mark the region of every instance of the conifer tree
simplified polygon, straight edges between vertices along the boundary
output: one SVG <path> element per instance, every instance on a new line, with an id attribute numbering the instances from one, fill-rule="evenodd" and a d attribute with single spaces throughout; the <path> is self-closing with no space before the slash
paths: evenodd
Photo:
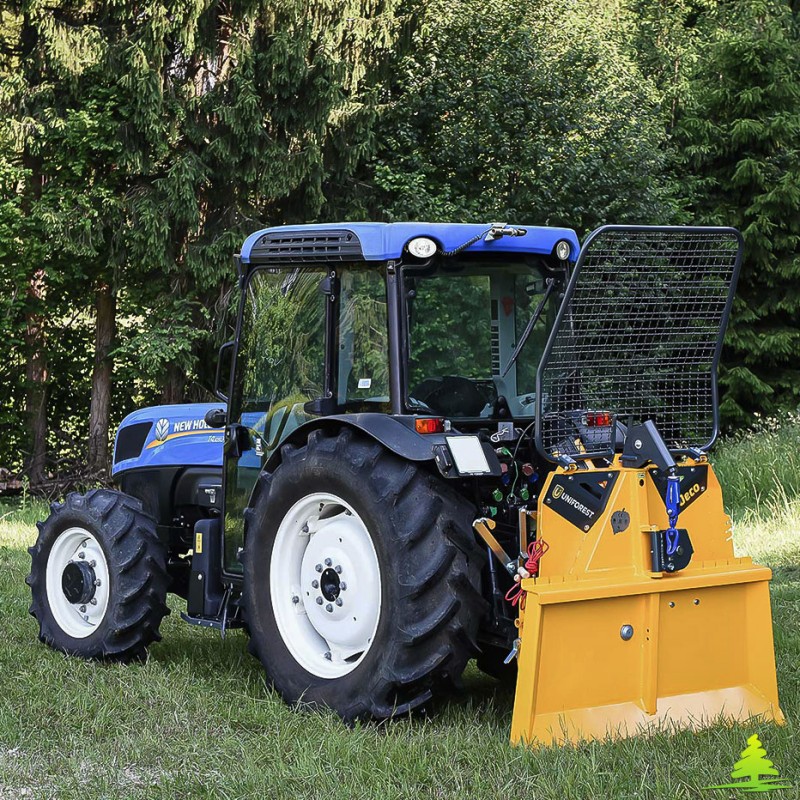
<path id="1" fill-rule="evenodd" d="M 7 77 L 0 91 L 3 196 L 0 224 L 28 225 L 31 237 L 10 236 L 18 245 L 2 255 L 6 266 L 14 265 L 15 329 L 22 335 L 32 448 L 32 482 L 44 478 L 48 392 L 51 428 L 63 428 L 59 415 L 66 410 L 88 436 L 90 464 L 100 468 L 106 463 L 114 361 L 123 367 L 123 407 L 156 398 L 136 388 L 159 385 L 164 401 L 180 401 L 197 370 L 198 355 L 214 326 L 210 309 L 233 280 L 231 256 L 246 234 L 262 224 L 314 220 L 323 202 L 325 187 L 337 186 L 369 149 L 374 108 L 370 93 L 371 77 L 396 39 L 395 0 L 347 0 L 343 3 L 253 0 L 242 4 L 149 0 L 139 3 L 16 0 L 0 20 L 0 68 Z M 74 399 L 91 394 L 90 409 Z"/>
<path id="2" fill-rule="evenodd" d="M 797 23 L 789 4 L 780 0 L 747 0 L 722 6 L 712 34 L 703 49 L 690 88 L 691 98 L 678 124 L 677 137 L 682 165 L 691 183 L 693 218 L 698 222 L 737 226 L 745 237 L 745 254 L 736 301 L 723 357 L 723 413 L 729 422 L 751 423 L 753 413 L 771 414 L 781 408 L 796 408 L 800 399 L 800 218 L 800 44 Z"/>

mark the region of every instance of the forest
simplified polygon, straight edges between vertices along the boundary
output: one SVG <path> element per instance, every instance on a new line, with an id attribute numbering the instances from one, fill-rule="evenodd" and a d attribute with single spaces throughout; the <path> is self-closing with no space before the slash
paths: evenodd
<path id="1" fill-rule="evenodd" d="M 427 0 L 4 0 L 0 5 L 0 340 L 0 486 L 52 494 L 62 476 L 91 482 L 106 474 L 114 429 L 125 414 L 142 405 L 210 399 L 219 345 L 228 338 L 236 289 L 232 257 L 248 233 L 268 225 L 336 220 L 510 222 L 573 227 L 581 238 L 601 223 L 733 224 L 745 235 L 745 259 L 721 368 L 722 418 L 727 431 L 797 409 L 800 399 L 800 8 L 799 0 Z"/>

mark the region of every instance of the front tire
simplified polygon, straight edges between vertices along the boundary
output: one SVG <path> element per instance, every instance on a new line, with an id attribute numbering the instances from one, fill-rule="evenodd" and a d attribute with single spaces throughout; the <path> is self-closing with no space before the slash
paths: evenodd
<path id="1" fill-rule="evenodd" d="M 161 638 L 158 631 L 161 620 L 169 611 L 166 604 L 168 577 L 166 567 L 166 549 L 157 535 L 155 519 L 144 513 L 140 501 L 116 491 L 98 488 L 83 495 L 75 493 L 68 495 L 64 503 L 52 505 L 49 519 L 37 524 L 39 534 L 36 544 L 28 550 L 32 559 L 31 573 L 26 580 L 32 594 L 30 613 L 39 621 L 39 639 L 56 650 L 84 658 L 127 662 L 144 658 L 148 644 Z"/>
<path id="2" fill-rule="evenodd" d="M 272 683 L 288 703 L 330 707 L 345 719 L 382 719 L 418 709 L 457 680 L 476 651 L 476 633 L 487 608 L 478 588 L 485 558 L 472 533 L 473 507 L 442 481 L 345 428 L 336 437 L 313 431 L 305 447 L 283 446 L 282 462 L 274 472 L 262 474 L 246 524 L 244 601 L 253 652 L 263 664 Z"/>

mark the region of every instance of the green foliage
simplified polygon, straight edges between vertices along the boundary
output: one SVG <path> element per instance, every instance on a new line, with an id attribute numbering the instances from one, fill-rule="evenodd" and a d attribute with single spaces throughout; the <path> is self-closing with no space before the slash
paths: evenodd
<path id="1" fill-rule="evenodd" d="M 652 178 L 663 172 L 663 128 L 659 123 L 659 99 L 654 87 L 620 45 L 611 27 L 576 3 L 524 0 L 518 3 L 461 1 L 428 3 L 411 52 L 398 63 L 398 77 L 380 126 L 381 148 L 373 166 L 378 209 L 389 218 L 476 221 L 500 219 L 570 226 L 584 232 L 605 221 L 669 222 L 676 212 L 661 181 Z"/>
<path id="2" fill-rule="evenodd" d="M 117 330 L 111 358 L 116 364 L 113 419 L 162 390 L 171 398 L 204 396 L 212 381 L 215 314 L 233 281 L 231 258 L 246 234 L 261 224 L 311 220 L 320 212 L 327 183 L 341 181 L 369 151 L 374 114 L 373 75 L 394 43 L 398 25 L 393 0 L 349 0 L 343 3 L 254 0 L 229 10 L 200 0 L 177 3 L 151 0 L 137 6 L 99 2 L 46 4 L 38 0 L 19 0 L 0 16 L 0 290 L 1 334 L 14 345 L 14 356 L 0 367 L 0 378 L 13 396 L 2 399 L 0 415 L 15 431 L 0 444 L 0 464 L 19 467 L 27 353 L 21 339 L 27 313 L 39 311 L 47 321 L 42 340 L 48 356 L 51 436 L 70 438 L 74 455 L 83 450 L 93 350 L 92 303 L 98 285 L 110 285 L 116 301 Z M 35 302 L 25 295 L 34 265 L 45 267 L 45 294 Z"/>
<path id="3" fill-rule="evenodd" d="M 689 87 L 690 95 L 678 123 L 679 160 L 691 186 L 693 217 L 700 223 L 735 225 L 745 238 L 745 257 L 724 360 L 723 385 L 725 389 L 724 414 L 733 422 L 748 424 L 754 412 L 772 414 L 782 408 L 797 408 L 800 398 L 800 368 L 796 357 L 800 349 L 800 152 L 800 44 L 797 21 L 789 5 L 779 0 L 749 0 L 722 8 L 708 39 L 704 42 Z"/>
<path id="4" fill-rule="evenodd" d="M 52 461 L 84 453 L 96 334 L 94 299 L 99 286 L 109 286 L 114 298 L 112 426 L 140 403 L 208 398 L 219 344 L 228 336 L 236 294 L 230 259 L 246 234 L 263 225 L 345 218 L 477 221 L 500 219 L 575 227 L 581 234 L 603 222 L 702 222 L 737 225 L 745 235 L 747 253 L 723 367 L 724 419 L 735 424 L 797 405 L 800 398 L 800 261 L 800 166 L 798 162 L 800 77 L 797 6 L 776 0 L 714 3 L 710 0 L 565 2 L 553 0 L 440 0 L 250 1 L 227 6 L 200 0 L 144 0 L 139 4 L 13 0 L 0 9 L 0 333 L 9 353 L 0 363 L 0 465 L 17 469 L 27 452 L 26 369 L 39 345 L 45 354 Z M 472 304 L 442 307 L 431 313 L 429 355 L 444 371 L 457 372 L 443 343 L 454 326 L 467 333 Z M 377 310 L 364 303 L 354 309 L 358 331 L 372 327 Z M 25 329 L 30 319 L 43 321 L 37 341 Z M 31 282 L 43 268 L 42 292 L 31 292 Z M 378 369 L 368 352 L 358 370 Z"/>

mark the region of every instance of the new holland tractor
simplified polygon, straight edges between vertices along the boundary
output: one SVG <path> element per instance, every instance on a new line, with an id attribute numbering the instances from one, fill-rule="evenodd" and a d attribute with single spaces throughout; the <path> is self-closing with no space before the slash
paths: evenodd
<path id="1" fill-rule="evenodd" d="M 735 556 L 719 483 L 706 455 L 718 432 L 717 366 L 741 260 L 741 237 L 730 228 L 606 226 L 580 242 L 570 229 L 499 224 L 347 223 L 269 228 L 251 235 L 236 258 L 240 295 L 235 338 L 219 354 L 216 403 L 145 408 L 126 417 L 115 438 L 113 474 L 117 487 L 69 495 L 40 526 L 28 580 L 41 640 L 59 651 L 88 659 L 137 660 L 158 637 L 169 591 L 186 600 L 185 622 L 222 630 L 242 626 L 274 689 L 290 704 L 332 708 L 345 720 L 383 719 L 427 708 L 457 682 L 472 657 L 486 673 L 517 680 L 511 741 L 535 744 L 632 735 L 649 728 L 702 727 L 717 720 L 784 719 L 778 706 L 767 569 Z"/>

